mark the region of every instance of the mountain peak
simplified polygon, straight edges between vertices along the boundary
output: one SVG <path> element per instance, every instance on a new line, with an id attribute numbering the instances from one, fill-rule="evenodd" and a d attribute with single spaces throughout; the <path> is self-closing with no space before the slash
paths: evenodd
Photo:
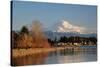
<path id="1" fill-rule="evenodd" d="M 63 20 L 62 20 L 60 24 L 56 27 L 56 32 L 68 32 L 79 33 L 81 33 L 79 34 L 84 33 L 85 28 L 83 27 L 82 27 L 75 25 L 71 24 L 69 21 Z"/>

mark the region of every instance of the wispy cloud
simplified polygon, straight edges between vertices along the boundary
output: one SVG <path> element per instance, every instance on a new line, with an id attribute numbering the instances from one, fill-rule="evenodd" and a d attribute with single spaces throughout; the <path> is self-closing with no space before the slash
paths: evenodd
<path id="1" fill-rule="evenodd" d="M 81 27 L 76 25 L 70 24 L 70 22 L 63 20 L 61 25 L 58 25 L 57 30 L 55 31 L 60 32 L 71 32 L 84 33 L 86 28 L 85 27 Z"/>

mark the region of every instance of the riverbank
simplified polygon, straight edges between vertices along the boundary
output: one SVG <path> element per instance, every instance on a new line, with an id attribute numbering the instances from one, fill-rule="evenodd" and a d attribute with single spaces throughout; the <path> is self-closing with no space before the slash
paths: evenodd
<path id="1" fill-rule="evenodd" d="M 64 47 L 54 47 L 52 48 L 34 48 L 22 49 L 12 49 L 12 56 L 13 58 L 25 56 L 34 54 L 38 53 L 47 52 L 60 50 L 65 49 Z"/>

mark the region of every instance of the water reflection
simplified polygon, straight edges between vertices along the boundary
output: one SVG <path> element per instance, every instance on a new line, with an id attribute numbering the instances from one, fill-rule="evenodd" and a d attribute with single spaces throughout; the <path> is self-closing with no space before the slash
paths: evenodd
<path id="1" fill-rule="evenodd" d="M 37 64 L 44 64 L 44 62 L 46 58 L 48 55 L 48 53 L 36 53 L 38 54 L 34 54 L 29 56 L 20 57 L 16 58 L 12 58 L 12 65 L 15 66 L 30 65 L 35 64 L 39 65 Z"/>
<path id="2" fill-rule="evenodd" d="M 59 51 L 60 55 L 64 56 L 63 55 L 65 56 L 66 55 L 73 55 L 74 53 L 74 49 L 73 48 L 71 49 L 67 49 L 66 47 L 66 49 Z"/>
<path id="3" fill-rule="evenodd" d="M 15 66 L 20 65 L 31 65 L 46 64 L 50 64 L 65 63 L 71 63 L 80 62 L 95 61 L 97 60 L 97 48 L 73 48 L 69 49 L 67 48 L 63 50 L 54 51 L 47 53 L 48 52 L 44 53 L 40 53 L 28 56 L 16 58 L 13 58 L 12 61 L 13 62 L 12 65 L 17 65 Z"/>
<path id="4" fill-rule="evenodd" d="M 75 48 L 67 49 L 66 47 L 66 49 L 58 51 L 50 52 L 46 61 L 46 64 L 51 64 L 64 63 L 71 63 L 82 62 L 95 61 L 97 60 L 97 48 Z"/>

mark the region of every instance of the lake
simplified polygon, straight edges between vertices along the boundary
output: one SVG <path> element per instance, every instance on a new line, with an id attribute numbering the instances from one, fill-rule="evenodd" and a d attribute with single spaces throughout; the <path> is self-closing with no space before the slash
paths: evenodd
<path id="1" fill-rule="evenodd" d="M 44 52 L 46 53 L 42 52 L 44 53 L 39 53 L 28 56 L 20 57 L 16 58 L 12 58 L 12 63 L 10 63 L 14 66 L 18 66 L 21 65 L 19 66 L 28 65 L 35 65 L 50 64 L 56 64 L 67 63 L 71 63 L 84 62 L 97 61 L 97 46 L 82 46 L 77 50 L 73 48 L 74 49 L 67 49 L 67 48 L 63 50 L 54 51 L 50 52 Z"/>

